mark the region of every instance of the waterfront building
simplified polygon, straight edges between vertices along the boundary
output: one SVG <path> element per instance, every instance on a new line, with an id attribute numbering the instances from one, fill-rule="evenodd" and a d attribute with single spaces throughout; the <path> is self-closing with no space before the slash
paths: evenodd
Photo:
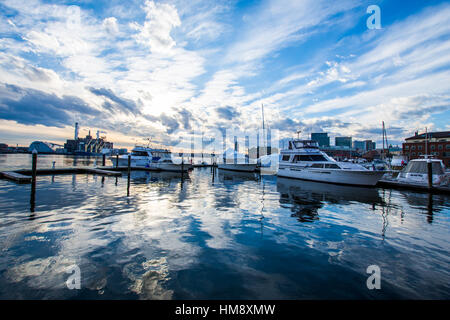
<path id="1" fill-rule="evenodd" d="M 319 149 L 324 152 L 328 155 L 339 161 L 347 159 L 356 158 L 361 156 L 361 155 L 356 149 L 347 147 L 347 146 L 343 147 L 337 146 L 331 146 L 327 147 L 323 147 Z"/>
<path id="2" fill-rule="evenodd" d="M 328 135 L 328 133 L 311 133 L 311 140 L 319 142 L 318 143 L 320 148 L 321 147 L 329 147 L 330 145 L 330 138 Z"/>
<path id="3" fill-rule="evenodd" d="M 355 140 L 354 142 L 353 140 L 353 148 L 357 149 L 358 150 L 366 151 L 365 149 L 365 145 L 364 141 Z"/>
<path id="4" fill-rule="evenodd" d="M 364 143 L 365 143 L 366 151 L 376 150 L 376 142 L 374 142 L 371 140 L 365 140 Z"/>
<path id="5" fill-rule="evenodd" d="M 432 155 L 437 158 L 443 160 L 444 164 L 448 167 L 450 164 L 450 131 L 445 131 L 441 132 L 432 132 L 419 134 L 418 132 L 415 132 L 415 135 L 406 139 L 402 146 L 403 155 L 407 155 L 409 160 L 415 159 L 419 158 L 425 154 Z"/>
<path id="6" fill-rule="evenodd" d="M 335 137 L 335 146 L 340 147 L 345 147 L 352 148 L 352 137 Z"/>
<path id="7" fill-rule="evenodd" d="M 8 150 L 8 145 L 3 143 L 0 143 L 0 153 L 6 153 L 10 150 Z"/>
<path id="8" fill-rule="evenodd" d="M 78 138 L 79 130 L 79 126 L 77 122 L 75 125 L 75 130 L 74 139 L 68 139 L 64 145 L 64 149 L 66 153 L 73 154 L 87 154 L 85 155 L 94 154 L 111 153 L 113 147 L 113 143 L 106 141 L 106 137 L 100 137 L 100 131 L 97 131 L 97 137 L 93 138 L 90 133 L 84 138 Z"/>
<path id="9" fill-rule="evenodd" d="M 354 140 L 356 141 L 353 141 L 353 148 L 360 151 L 365 152 L 373 150 L 377 149 L 376 148 L 376 142 L 374 142 L 371 140 L 366 140 L 362 141 L 358 140 Z"/>

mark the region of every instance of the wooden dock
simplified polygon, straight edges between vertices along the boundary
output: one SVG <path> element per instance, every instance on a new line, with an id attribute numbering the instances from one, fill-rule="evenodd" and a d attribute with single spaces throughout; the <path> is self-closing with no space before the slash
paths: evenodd
<path id="1" fill-rule="evenodd" d="M 128 167 L 111 168 L 107 168 L 111 170 L 107 170 L 104 168 L 80 167 L 68 167 L 66 168 L 45 168 L 36 170 L 36 175 L 45 175 L 68 174 L 86 174 L 86 173 L 102 175 L 111 176 L 119 176 L 123 175 L 121 171 L 126 171 Z M 6 171 L 0 172 L 0 177 L 22 183 L 30 183 L 32 180 L 32 169 L 20 169 L 13 171 Z"/>
<path id="2" fill-rule="evenodd" d="M 450 187 L 448 186 L 433 186 L 430 188 L 426 185 L 421 184 L 403 183 L 391 180 L 380 180 L 377 185 L 377 186 L 381 187 L 397 189 L 407 189 L 412 190 L 430 192 L 430 193 L 449 194 L 450 196 Z"/>
<path id="3" fill-rule="evenodd" d="M 5 172 L 0 172 L 1 177 L 11 180 L 21 183 L 31 183 L 32 177 L 30 176 L 25 175 L 12 171 L 3 171 Z"/>
<path id="4" fill-rule="evenodd" d="M 117 171 L 106 170 L 102 169 L 94 168 L 84 168 L 84 170 L 88 173 L 98 174 L 102 175 L 113 176 L 121 176 L 122 174 L 121 172 Z"/>

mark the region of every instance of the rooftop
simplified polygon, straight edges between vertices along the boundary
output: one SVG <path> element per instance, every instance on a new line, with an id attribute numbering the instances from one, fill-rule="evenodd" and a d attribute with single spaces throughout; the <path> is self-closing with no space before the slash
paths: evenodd
<path id="1" fill-rule="evenodd" d="M 428 138 L 450 138 L 450 131 L 443 131 L 441 132 L 427 132 Z M 406 140 L 425 139 L 426 133 L 421 133 L 423 134 L 417 134 L 411 137 L 406 138 L 405 140 Z"/>

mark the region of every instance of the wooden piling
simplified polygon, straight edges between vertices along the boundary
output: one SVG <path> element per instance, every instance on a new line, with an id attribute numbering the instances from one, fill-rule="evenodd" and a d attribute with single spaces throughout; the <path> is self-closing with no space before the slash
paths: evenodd
<path id="1" fill-rule="evenodd" d="M 119 164 L 119 156 L 117 153 L 116 158 L 116 168 L 118 168 Z"/>
<path id="2" fill-rule="evenodd" d="M 106 163 L 106 154 L 103 154 L 102 157 L 102 166 L 105 167 Z"/>
<path id="3" fill-rule="evenodd" d="M 130 183 L 131 167 L 131 155 L 128 155 L 128 165 L 127 170 L 128 174 L 127 181 L 127 196 L 131 195 L 130 194 Z"/>
<path id="4" fill-rule="evenodd" d="M 33 212 L 34 212 L 35 208 L 35 201 L 36 185 L 37 165 L 37 151 L 35 150 L 33 150 L 32 157 L 32 174 L 31 185 L 30 204 L 30 211 Z"/>
<path id="5" fill-rule="evenodd" d="M 183 178 L 184 170 L 184 158 L 182 158 L 181 169 L 181 173 Z"/>
<path id="6" fill-rule="evenodd" d="M 431 189 L 432 189 L 433 185 L 432 184 L 432 163 L 430 160 L 428 163 L 427 161 L 427 166 L 428 182 L 428 188 Z"/>
<path id="7" fill-rule="evenodd" d="M 33 150 L 32 157 L 32 183 L 34 183 L 36 182 L 37 168 L 37 152 L 34 152 Z"/>

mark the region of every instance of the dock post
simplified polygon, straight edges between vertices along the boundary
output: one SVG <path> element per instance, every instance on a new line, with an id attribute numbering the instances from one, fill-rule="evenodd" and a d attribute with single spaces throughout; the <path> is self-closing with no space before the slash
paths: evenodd
<path id="1" fill-rule="evenodd" d="M 127 196 L 129 196 L 130 192 L 130 182 L 131 166 L 131 155 L 128 155 L 128 171 L 127 188 Z"/>
<path id="2" fill-rule="evenodd" d="M 32 153 L 32 179 L 31 188 L 30 207 L 30 211 L 33 212 L 34 212 L 35 206 L 35 199 L 36 185 L 37 165 L 37 151 L 34 149 Z"/>
<path id="3" fill-rule="evenodd" d="M 117 153 L 116 158 L 116 168 L 118 168 L 119 160 L 119 156 Z"/>
<path id="4" fill-rule="evenodd" d="M 428 163 L 427 161 L 427 165 L 428 181 L 428 188 L 431 189 L 432 189 L 432 163 L 430 160 Z"/>
<path id="5" fill-rule="evenodd" d="M 184 158 L 182 156 L 181 170 L 181 174 L 183 179 L 184 169 Z"/>
<path id="6" fill-rule="evenodd" d="M 102 157 L 102 166 L 105 167 L 106 161 L 106 154 L 103 154 Z"/>

